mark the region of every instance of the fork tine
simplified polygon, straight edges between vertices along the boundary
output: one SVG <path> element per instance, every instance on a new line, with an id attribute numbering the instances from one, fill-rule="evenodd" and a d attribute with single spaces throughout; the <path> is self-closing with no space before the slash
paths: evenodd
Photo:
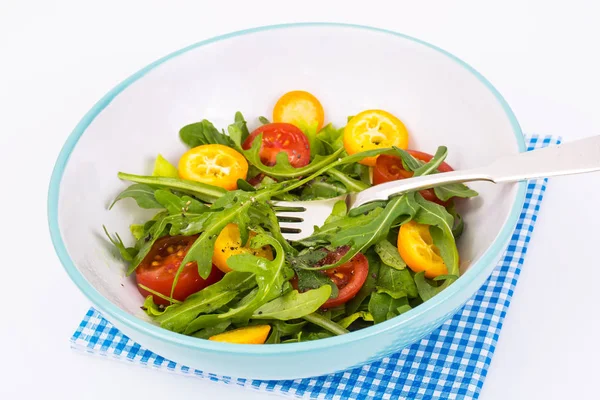
<path id="1" fill-rule="evenodd" d="M 296 202 L 272 201 L 278 219 L 283 236 L 288 240 L 299 240 L 310 236 L 314 231 L 315 226 L 321 226 L 331 213 L 333 206 L 337 201 L 346 199 L 346 195 L 330 199 Z"/>

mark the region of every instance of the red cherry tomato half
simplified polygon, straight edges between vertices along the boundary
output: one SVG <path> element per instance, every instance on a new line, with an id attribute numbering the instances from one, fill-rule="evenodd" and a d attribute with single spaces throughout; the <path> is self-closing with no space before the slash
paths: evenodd
<path id="1" fill-rule="evenodd" d="M 405 170 L 399 157 L 390 155 L 382 155 L 377 158 L 375 167 L 373 171 L 373 184 L 376 185 L 387 182 L 412 177 L 413 173 Z M 425 189 L 419 192 L 426 200 L 435 202 L 443 206 L 448 206 L 448 201 L 444 202 L 437 198 L 433 189 Z M 416 158 L 427 163 L 434 157 L 430 154 L 414 150 L 407 150 L 407 152 Z M 443 161 L 438 168 L 438 172 L 446 172 L 453 171 L 452 167 Z"/>
<path id="2" fill-rule="evenodd" d="M 368 275 L 369 266 L 367 258 L 363 254 L 359 253 L 346 263 L 338 267 L 331 269 L 319 271 L 327 276 L 335 283 L 338 288 L 338 297 L 327 300 L 320 308 L 325 309 L 332 308 L 344 304 L 355 297 L 365 282 Z M 343 246 L 329 253 L 316 265 L 321 266 L 329 264 L 333 264 L 340 260 L 349 250 L 349 246 Z M 297 278 L 295 275 L 290 282 L 295 289 L 298 290 Z"/>
<path id="3" fill-rule="evenodd" d="M 286 152 L 290 163 L 293 167 L 298 168 L 305 166 L 310 162 L 310 146 L 307 138 L 303 132 L 295 126 L 289 123 L 270 123 L 261 126 L 252 132 L 244 142 L 242 146 L 245 150 L 250 149 L 255 138 L 262 133 L 262 143 L 259 154 L 262 163 L 268 166 L 272 166 L 276 164 L 276 157 L 279 152 Z"/>
<path id="4" fill-rule="evenodd" d="M 158 239 L 154 244 L 149 252 L 136 269 L 136 282 L 169 298 L 175 275 L 185 255 L 199 235 L 192 236 L 168 236 Z M 218 281 L 223 277 L 223 273 L 213 265 L 211 272 L 206 280 L 202 279 L 198 273 L 197 262 L 191 262 L 186 264 L 180 274 L 172 298 L 183 302 L 188 296 Z M 169 305 L 168 301 L 153 294 L 153 299 L 156 304 Z M 138 286 L 138 290 L 145 297 L 152 294 Z"/>

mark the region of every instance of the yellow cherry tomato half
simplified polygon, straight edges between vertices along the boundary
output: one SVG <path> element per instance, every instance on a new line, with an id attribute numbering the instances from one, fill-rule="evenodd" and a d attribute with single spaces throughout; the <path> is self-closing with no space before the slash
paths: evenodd
<path id="1" fill-rule="evenodd" d="M 265 258 L 269 260 L 273 260 L 273 253 L 271 247 L 267 245 L 260 248 L 254 249 L 247 246 L 242 246 L 240 234 L 237 224 L 230 223 L 223 229 L 215 241 L 212 263 L 224 273 L 231 271 L 227 263 L 228 258 L 237 254 L 252 254 L 256 256 Z M 250 239 L 257 234 L 251 231 L 249 235 Z"/>
<path id="2" fill-rule="evenodd" d="M 366 110 L 356 115 L 349 121 L 344 130 L 343 142 L 346 152 L 351 155 L 357 153 L 369 150 L 395 146 L 405 150 L 408 146 L 409 136 L 405 125 L 395 116 L 383 110 Z M 376 157 L 366 157 L 359 163 L 369 166 L 375 166 Z"/>
<path id="3" fill-rule="evenodd" d="M 228 190 L 233 190 L 237 189 L 237 179 L 246 179 L 248 170 L 248 163 L 243 155 L 230 147 L 218 144 L 210 144 L 194 147 L 183 154 L 179 161 L 179 176 L 183 179 L 191 180 L 221 187 Z"/>
<path id="4" fill-rule="evenodd" d="M 429 225 L 421 224 L 411 221 L 402 225 L 399 232 L 397 245 L 400 255 L 410 269 L 416 273 L 424 271 L 427 278 L 434 278 L 438 276 L 447 274 L 447 268 L 441 256 L 438 248 L 434 244 L 429 229 Z"/>
<path id="5" fill-rule="evenodd" d="M 273 122 L 283 122 L 292 124 L 301 129 L 309 128 L 314 126 L 318 132 L 323 127 L 324 121 L 324 111 L 322 106 L 318 99 L 310 93 L 305 91 L 290 91 L 282 96 L 277 102 L 273 110 Z"/>
<path id="6" fill-rule="evenodd" d="M 209 340 L 213 341 L 237 344 L 264 344 L 271 329 L 270 325 L 254 325 L 236 329 L 209 337 Z"/>

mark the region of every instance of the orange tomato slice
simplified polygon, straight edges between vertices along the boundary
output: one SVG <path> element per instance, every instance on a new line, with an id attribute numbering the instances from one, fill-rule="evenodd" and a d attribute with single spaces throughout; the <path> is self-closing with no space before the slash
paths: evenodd
<path id="1" fill-rule="evenodd" d="M 237 189 L 237 179 L 246 179 L 248 168 L 248 163 L 243 155 L 230 147 L 218 144 L 210 144 L 194 147 L 183 154 L 179 161 L 179 176 L 183 179 L 187 179 L 221 187 L 228 190 L 233 190 Z"/>
<path id="2" fill-rule="evenodd" d="M 212 261 L 214 265 L 224 273 L 231 271 L 227 263 L 228 258 L 237 254 L 252 254 L 256 256 L 265 258 L 269 260 L 273 260 L 273 253 L 270 246 L 265 246 L 260 248 L 254 249 L 247 246 L 242 246 L 240 234 L 238 226 L 234 223 L 230 223 L 222 230 L 215 241 L 214 250 Z M 257 234 L 251 231 L 249 236 L 251 238 Z"/>
<path id="3" fill-rule="evenodd" d="M 410 269 L 416 273 L 424 271 L 427 278 L 435 278 L 436 276 L 445 275 L 449 272 L 441 256 L 439 249 L 434 244 L 429 229 L 429 225 L 421 224 L 411 221 L 402 225 L 399 232 L 397 245 L 400 255 Z"/>
<path id="4" fill-rule="evenodd" d="M 404 149 L 408 147 L 409 136 L 405 125 L 395 116 L 383 110 L 367 110 L 358 114 L 351 119 L 345 127 L 343 139 L 346 152 L 351 155 L 357 153 L 373 149 L 390 147 L 395 146 Z M 361 164 L 369 166 L 375 166 L 377 157 L 367 157 L 360 161 Z"/>
<path id="5" fill-rule="evenodd" d="M 324 123 L 324 111 L 322 106 L 318 99 L 310 93 L 305 91 L 290 91 L 282 96 L 277 102 L 273 110 L 273 122 L 281 122 L 290 123 L 304 130 L 315 126 L 317 132 L 321 129 Z"/>

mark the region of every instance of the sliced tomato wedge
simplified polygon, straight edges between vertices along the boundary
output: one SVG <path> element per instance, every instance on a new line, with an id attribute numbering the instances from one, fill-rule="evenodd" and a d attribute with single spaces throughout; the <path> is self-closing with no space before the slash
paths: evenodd
<path id="1" fill-rule="evenodd" d="M 250 149 L 256 137 L 262 134 L 262 142 L 259 155 L 263 165 L 272 166 L 276 164 L 276 157 L 278 153 L 283 152 L 287 153 L 289 162 L 293 167 L 297 168 L 305 166 L 310 162 L 310 147 L 309 142 L 305 134 L 297 127 L 289 123 L 270 123 L 261 126 L 252 132 L 243 143 L 242 147 L 246 150 Z"/>
<path id="2" fill-rule="evenodd" d="M 413 172 L 406 171 L 403 166 L 400 157 L 389 155 L 381 155 L 377 158 L 373 173 L 373 184 L 376 185 L 387 182 L 402 179 L 408 178 L 413 176 Z M 437 197 L 433 189 L 425 189 L 420 191 L 420 193 L 426 200 L 434 202 L 443 206 L 447 206 L 450 200 L 444 202 Z M 427 163 L 434 157 L 430 154 L 414 150 L 407 150 L 407 152 L 416 158 Z M 438 168 L 438 172 L 446 172 L 453 171 L 452 167 L 443 161 Z"/>
<path id="3" fill-rule="evenodd" d="M 369 266 L 367 258 L 363 254 L 359 253 L 348 262 L 336 268 L 319 271 L 331 279 L 335 283 L 338 288 L 338 297 L 326 301 L 320 308 L 325 309 L 336 307 L 344 304 L 355 297 L 365 282 L 368 275 Z M 321 260 L 315 265 L 318 266 L 333 264 L 340 260 L 349 250 L 349 246 L 342 246 L 334 251 L 330 252 Z M 295 275 L 290 282 L 295 289 L 298 290 L 298 285 L 297 278 Z"/>
<path id="4" fill-rule="evenodd" d="M 136 269 L 136 282 L 169 298 L 175 275 L 183 259 L 198 236 L 197 234 L 192 236 L 166 236 L 156 241 L 149 252 Z M 225 275 L 213 265 L 211 272 L 206 280 L 202 279 L 198 273 L 197 262 L 188 262 L 180 273 L 172 298 L 183 302 L 187 297 L 220 280 Z M 161 305 L 170 305 L 168 301 L 152 293 L 154 302 Z M 138 290 L 145 297 L 152 294 L 138 286 Z"/>

